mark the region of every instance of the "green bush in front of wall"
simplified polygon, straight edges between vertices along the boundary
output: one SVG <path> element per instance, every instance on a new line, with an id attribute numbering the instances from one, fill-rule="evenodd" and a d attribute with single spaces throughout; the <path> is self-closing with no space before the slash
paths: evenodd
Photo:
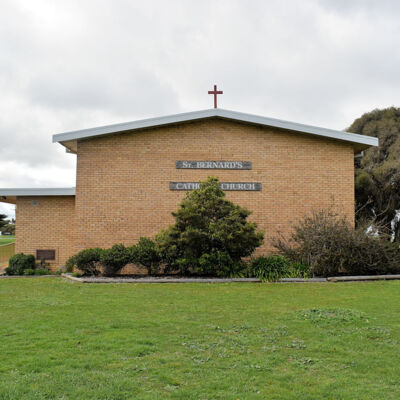
<path id="1" fill-rule="evenodd" d="M 112 276 L 117 274 L 124 267 L 131 262 L 130 254 L 127 248 L 122 244 L 116 244 L 109 249 L 102 250 L 100 256 L 100 262 L 103 267 L 103 275 L 108 276 Z"/>
<path id="2" fill-rule="evenodd" d="M 160 272 L 160 262 L 161 260 L 160 253 L 156 244 L 153 240 L 145 237 L 141 237 L 136 245 L 131 246 L 128 250 L 130 254 L 130 262 L 132 263 L 141 265 L 146 268 L 149 275 L 153 275 Z"/>
<path id="3" fill-rule="evenodd" d="M 76 266 L 76 260 L 75 256 L 71 256 L 66 262 L 65 266 L 67 274 L 68 273 L 73 273 L 74 269 Z"/>
<path id="4" fill-rule="evenodd" d="M 101 272 L 101 268 L 100 261 L 103 250 L 100 248 L 89 248 L 81 251 L 74 256 L 72 261 L 76 267 L 78 269 L 85 275 L 91 275 L 98 276 Z M 68 259 L 67 263 L 70 261 Z"/>
<path id="5" fill-rule="evenodd" d="M 261 256 L 251 259 L 248 269 L 248 276 L 258 278 L 262 281 L 276 281 L 283 278 L 290 276 L 290 263 L 285 257 L 278 255 L 265 256 L 261 255 Z"/>
<path id="6" fill-rule="evenodd" d="M 18 253 L 13 256 L 9 259 L 9 264 L 5 271 L 6 275 L 24 275 L 25 271 L 30 269 L 34 271 L 36 267 L 35 258 L 33 255 L 27 255 L 22 253 Z"/>
<path id="7" fill-rule="evenodd" d="M 155 239 L 157 245 L 160 251 L 162 261 L 168 271 L 176 271 L 183 275 L 224 276 L 231 276 L 237 274 L 237 270 L 242 264 L 244 258 L 250 256 L 256 248 L 263 243 L 264 233 L 258 229 L 256 224 L 247 220 L 251 212 L 243 207 L 233 203 L 225 198 L 225 192 L 221 189 L 219 179 L 210 176 L 206 182 L 201 182 L 199 189 L 188 192 L 185 198 L 181 202 L 177 211 L 172 213 L 175 219 L 175 223 L 159 233 Z"/>

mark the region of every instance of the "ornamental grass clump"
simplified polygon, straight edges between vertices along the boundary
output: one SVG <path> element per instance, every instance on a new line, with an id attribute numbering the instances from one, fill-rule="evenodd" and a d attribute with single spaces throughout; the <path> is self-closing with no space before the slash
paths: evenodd
<path id="1" fill-rule="evenodd" d="M 257 278 L 263 281 L 274 282 L 284 278 L 299 278 L 306 279 L 310 277 L 310 266 L 299 262 L 293 262 L 281 255 L 273 255 L 267 256 L 261 255 L 250 260 L 247 271 L 247 276 L 253 278 Z"/>
<path id="2" fill-rule="evenodd" d="M 260 256 L 252 259 L 249 265 L 248 274 L 251 277 L 259 278 L 262 281 L 277 281 L 290 275 L 289 268 L 289 261 L 285 257 L 278 255 L 267 256 Z"/>

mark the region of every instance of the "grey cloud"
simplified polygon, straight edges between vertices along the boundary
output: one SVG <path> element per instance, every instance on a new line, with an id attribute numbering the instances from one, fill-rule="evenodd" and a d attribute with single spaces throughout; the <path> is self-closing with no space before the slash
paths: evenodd
<path id="1" fill-rule="evenodd" d="M 32 103 L 39 104 L 49 108 L 58 108 L 72 112 L 78 108 L 83 109 L 93 109 L 97 110 L 106 109 L 110 112 L 114 112 L 118 115 L 136 115 L 151 114 L 154 110 L 154 104 L 159 112 L 164 113 L 173 108 L 178 108 L 174 90 L 158 80 L 155 76 L 145 71 L 131 68 L 125 65 L 118 69 L 114 69 L 107 73 L 103 71 L 75 71 L 75 73 L 42 73 L 35 77 L 29 85 L 27 91 Z"/>
<path id="2" fill-rule="evenodd" d="M 61 146 L 51 143 L 51 134 L 60 132 L 172 113 L 212 107 L 212 98 L 206 94 L 215 82 L 225 91 L 219 102 L 220 107 L 339 129 L 343 129 L 362 113 L 374 108 L 396 105 L 400 88 L 400 55 L 397 51 L 400 39 L 400 3 L 396 1 L 294 0 L 247 1 L 241 0 L 178 0 L 142 2 L 138 1 L 73 0 L 53 2 L 3 0 L 0 18 L 0 171 L 1 186 L 55 185 L 64 187 L 74 180 L 74 156 L 65 154 Z"/>
<path id="3" fill-rule="evenodd" d="M 393 15 L 394 12 L 400 12 L 400 3 L 396 0 L 327 0 L 319 0 L 318 2 L 320 6 L 328 10 L 333 11 L 340 14 L 351 14 L 353 15 L 359 13 L 368 14 L 372 17 L 379 17 L 383 15 Z"/>

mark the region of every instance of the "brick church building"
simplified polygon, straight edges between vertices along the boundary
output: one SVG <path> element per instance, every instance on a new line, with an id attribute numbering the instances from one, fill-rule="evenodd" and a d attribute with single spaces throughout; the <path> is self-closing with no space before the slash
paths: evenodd
<path id="1" fill-rule="evenodd" d="M 376 138 L 216 108 L 58 134 L 53 136 L 53 142 L 59 143 L 77 157 L 76 187 L 44 189 L 0 189 L 0 201 L 16 205 L 16 251 L 47 257 L 54 270 L 64 263 L 70 256 L 82 249 L 90 247 L 109 247 L 116 243 L 133 244 L 142 236 L 152 236 L 173 222 L 172 211 L 176 210 L 186 191 L 195 189 L 199 181 L 206 180 L 208 176 L 218 176 L 227 198 L 253 211 L 251 217 L 266 234 L 266 240 L 259 252 L 268 252 L 270 248 L 268 239 L 278 231 L 287 232 L 293 222 L 314 209 L 334 208 L 354 222 L 354 154 L 379 143 Z"/>

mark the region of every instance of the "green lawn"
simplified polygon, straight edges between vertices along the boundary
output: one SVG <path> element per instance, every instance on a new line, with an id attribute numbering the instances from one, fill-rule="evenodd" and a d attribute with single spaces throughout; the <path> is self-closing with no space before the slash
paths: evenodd
<path id="1" fill-rule="evenodd" d="M 15 237 L 13 236 L 3 235 L 1 236 L 0 237 L 0 245 L 11 243 L 15 241 Z"/>
<path id="2" fill-rule="evenodd" d="M 400 395 L 400 282 L 295 284 L 82 284 L 65 281 L 61 278 L 27 278 L 23 279 L 0 279 L 0 399 L 102 399 L 204 399 L 280 399 L 353 399 L 398 399 Z"/>

